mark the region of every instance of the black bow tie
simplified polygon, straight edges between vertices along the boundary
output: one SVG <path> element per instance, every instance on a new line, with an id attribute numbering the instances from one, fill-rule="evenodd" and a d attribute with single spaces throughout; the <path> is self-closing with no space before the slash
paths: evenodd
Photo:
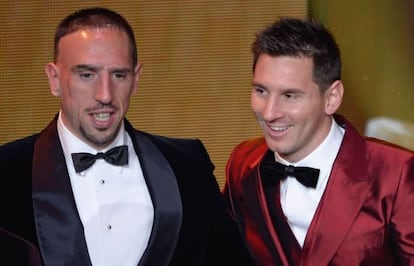
<path id="1" fill-rule="evenodd" d="M 88 153 L 71 153 L 75 169 L 77 173 L 81 172 L 87 169 L 93 165 L 97 159 L 103 159 L 107 162 L 111 164 L 119 166 L 128 164 L 128 148 L 128 145 L 118 146 L 111 149 L 104 153 L 99 152 L 95 155 Z"/>
<path id="2" fill-rule="evenodd" d="M 280 180 L 287 178 L 288 176 L 292 176 L 296 178 L 298 182 L 307 187 L 317 188 L 316 187 L 318 180 L 320 170 L 318 169 L 307 167 L 295 167 L 291 165 L 287 166 L 275 161 L 263 161 L 261 165 L 261 171 L 264 185 L 265 184 L 273 185 Z"/>

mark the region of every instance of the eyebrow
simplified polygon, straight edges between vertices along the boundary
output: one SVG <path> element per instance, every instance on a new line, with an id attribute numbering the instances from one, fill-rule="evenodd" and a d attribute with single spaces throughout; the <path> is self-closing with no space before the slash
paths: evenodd
<path id="1" fill-rule="evenodd" d="M 284 88 L 280 90 L 283 93 L 290 93 L 301 94 L 305 93 L 300 89 L 296 88 Z M 251 85 L 253 87 L 262 88 L 260 89 L 268 90 L 268 87 L 256 82 L 252 82 Z"/>
<path id="2" fill-rule="evenodd" d="M 259 83 L 255 82 L 251 82 L 251 86 L 264 87 L 264 86 Z"/>
<path id="3" fill-rule="evenodd" d="M 89 71 L 96 72 L 104 68 L 93 65 L 85 64 L 81 64 L 72 67 L 71 70 L 75 72 L 84 71 Z M 110 72 L 118 72 L 127 73 L 133 71 L 129 68 L 117 68 L 115 67 L 110 69 Z"/>
<path id="4" fill-rule="evenodd" d="M 103 68 L 92 65 L 84 64 L 80 64 L 82 65 L 77 65 L 72 67 L 71 70 L 75 72 L 84 71 L 91 71 L 95 72 Z"/>
<path id="5" fill-rule="evenodd" d="M 251 85 L 251 87 L 257 87 L 263 89 L 267 89 L 267 87 L 261 84 L 256 82 L 252 82 Z"/>

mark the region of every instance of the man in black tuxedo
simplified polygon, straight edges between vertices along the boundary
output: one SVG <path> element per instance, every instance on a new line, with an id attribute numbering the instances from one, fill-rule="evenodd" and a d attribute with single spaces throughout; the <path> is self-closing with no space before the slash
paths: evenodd
<path id="1" fill-rule="evenodd" d="M 47 64 L 46 70 L 52 95 L 61 98 L 61 110 L 41 133 L 3 145 L 0 149 L 0 168 L 2 172 L 0 191 L 0 227 L 38 250 L 43 264 L 48 265 L 218 265 L 250 265 L 249 260 L 235 225 L 224 209 L 219 188 L 213 173 L 214 167 L 202 143 L 198 140 L 175 139 L 152 135 L 135 129 L 125 118 L 131 96 L 136 93 L 142 67 L 137 58 L 137 50 L 133 30 L 125 19 L 117 13 L 104 8 L 87 8 L 71 14 L 58 25 L 55 36 L 54 61 Z"/>

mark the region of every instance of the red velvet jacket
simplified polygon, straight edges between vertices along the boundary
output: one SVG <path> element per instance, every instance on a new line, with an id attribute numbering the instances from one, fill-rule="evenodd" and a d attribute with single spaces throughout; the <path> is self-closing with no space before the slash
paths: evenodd
<path id="1" fill-rule="evenodd" d="M 414 265 L 414 153 L 377 140 L 361 137 L 353 127 L 341 117 L 337 116 L 336 121 L 345 128 L 344 140 L 337 156 L 325 191 L 309 228 L 302 251 L 299 265 Z M 268 151 L 264 138 L 242 142 L 233 150 L 227 165 L 227 178 L 224 193 L 228 200 L 233 214 L 237 219 L 246 241 L 258 265 L 288 265 L 286 256 L 280 245 L 279 237 L 273 228 L 261 185 L 258 167 L 264 154 Z"/>

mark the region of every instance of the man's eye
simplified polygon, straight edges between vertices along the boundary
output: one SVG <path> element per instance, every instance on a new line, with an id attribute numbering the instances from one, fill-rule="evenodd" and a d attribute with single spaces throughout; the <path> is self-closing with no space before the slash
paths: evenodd
<path id="1" fill-rule="evenodd" d="M 113 74 L 116 79 L 125 79 L 127 75 L 124 73 L 115 73 Z"/>
<path id="2" fill-rule="evenodd" d="M 285 93 L 284 96 L 286 99 L 291 100 L 295 100 L 299 98 L 300 96 L 300 94 L 296 93 Z"/>
<path id="3" fill-rule="evenodd" d="M 256 93 L 263 94 L 265 91 L 263 88 L 257 87 L 253 87 L 253 89 Z"/>
<path id="4" fill-rule="evenodd" d="M 93 77 L 93 73 L 88 72 L 84 72 L 79 74 L 81 78 L 86 79 L 91 79 Z"/>

